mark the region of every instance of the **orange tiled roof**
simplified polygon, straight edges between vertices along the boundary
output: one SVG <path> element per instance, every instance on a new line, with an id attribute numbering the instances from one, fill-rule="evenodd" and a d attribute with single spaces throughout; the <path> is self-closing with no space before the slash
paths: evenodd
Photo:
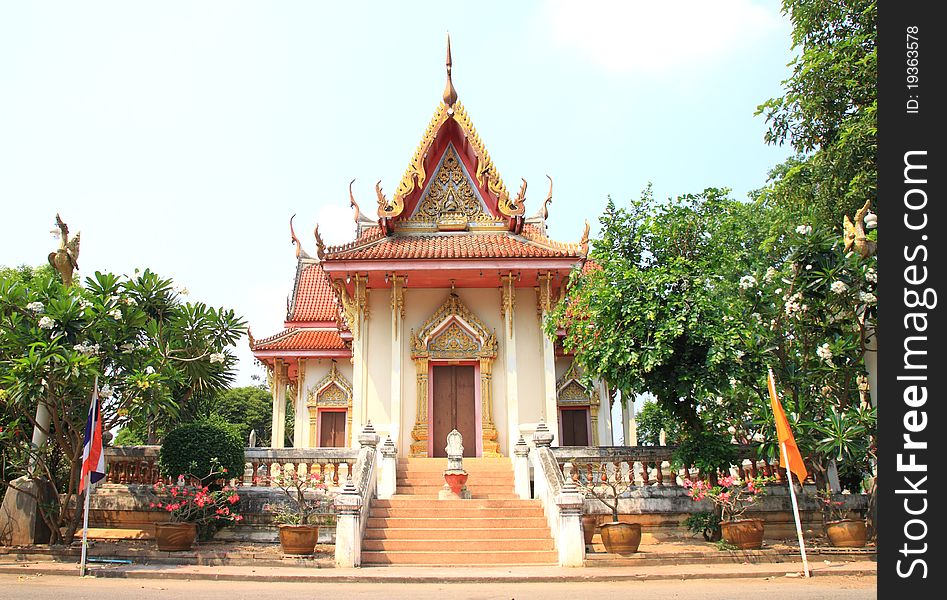
<path id="1" fill-rule="evenodd" d="M 327 249 L 327 260 L 400 259 L 458 259 L 481 258 L 538 258 L 581 257 L 579 245 L 554 241 L 543 235 L 535 226 L 525 226 L 521 236 L 506 232 L 478 232 L 399 234 L 385 236 L 379 228 L 371 228 L 352 243 Z"/>
<path id="2" fill-rule="evenodd" d="M 276 335 L 255 341 L 252 347 L 252 351 L 265 350 L 311 350 L 334 349 L 345 349 L 346 345 L 337 330 L 320 330 L 300 328 L 289 328 Z"/>
<path id="3" fill-rule="evenodd" d="M 304 266 L 299 274 L 297 283 L 295 287 L 289 321 L 336 321 L 339 312 L 338 301 L 329 279 L 319 263 Z"/>

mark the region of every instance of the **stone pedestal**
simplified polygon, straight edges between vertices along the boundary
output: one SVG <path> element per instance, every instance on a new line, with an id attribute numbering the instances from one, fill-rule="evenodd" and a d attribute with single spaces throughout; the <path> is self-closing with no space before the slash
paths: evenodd
<path id="1" fill-rule="evenodd" d="M 585 551 L 584 535 L 581 522 L 584 504 L 584 497 L 572 482 L 571 473 L 571 465 L 567 463 L 565 482 L 555 501 L 559 511 L 557 545 L 560 567 L 584 567 Z"/>
<path id="2" fill-rule="evenodd" d="M 517 496 L 522 499 L 531 499 L 531 494 L 529 472 L 529 448 L 521 435 L 514 449 L 514 458 L 513 462 L 514 474 L 514 490 Z"/>
<path id="3" fill-rule="evenodd" d="M 350 479 L 335 500 L 335 505 L 337 514 L 335 548 L 335 562 L 337 567 L 350 568 L 360 566 L 361 544 L 361 537 L 360 516 L 362 503 L 360 495 Z"/>
<path id="4" fill-rule="evenodd" d="M 381 446 L 380 453 L 381 451 L 380 469 L 376 491 L 378 499 L 390 499 L 396 492 L 397 478 L 397 450 L 389 436 Z"/>
<path id="5" fill-rule="evenodd" d="M 470 499 L 471 495 L 466 486 L 468 474 L 463 468 L 462 463 L 463 453 L 462 434 L 454 428 L 447 436 L 447 445 L 445 449 L 448 460 L 448 468 L 444 471 L 445 483 L 444 488 L 439 492 L 438 499 Z"/>
<path id="6" fill-rule="evenodd" d="M 24 476 L 11 482 L 5 493 L 0 511 L 0 545 L 10 546 L 48 543 L 50 539 L 50 531 L 39 512 L 37 498 L 42 502 L 50 502 L 53 493 L 48 485 L 40 480 L 30 480 Z"/>

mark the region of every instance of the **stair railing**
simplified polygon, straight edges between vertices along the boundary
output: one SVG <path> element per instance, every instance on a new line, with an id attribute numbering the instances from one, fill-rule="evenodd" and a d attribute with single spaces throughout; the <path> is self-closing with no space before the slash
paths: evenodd
<path id="1" fill-rule="evenodd" d="M 369 422 L 358 437 L 360 446 L 354 467 L 341 492 L 336 498 L 335 503 L 337 512 L 335 554 L 336 567 L 359 567 L 361 562 L 361 546 L 368 520 L 371 502 L 376 495 L 378 456 L 377 448 L 380 437 Z"/>

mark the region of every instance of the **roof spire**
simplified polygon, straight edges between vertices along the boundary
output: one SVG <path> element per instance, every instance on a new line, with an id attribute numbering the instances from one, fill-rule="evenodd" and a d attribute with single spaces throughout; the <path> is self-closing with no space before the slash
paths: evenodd
<path id="1" fill-rule="evenodd" d="M 450 36 L 448 32 L 447 37 L 446 70 L 447 80 L 443 96 L 444 102 L 451 110 L 458 98 L 458 95 L 452 83 L 451 77 L 452 63 L 450 44 Z"/>

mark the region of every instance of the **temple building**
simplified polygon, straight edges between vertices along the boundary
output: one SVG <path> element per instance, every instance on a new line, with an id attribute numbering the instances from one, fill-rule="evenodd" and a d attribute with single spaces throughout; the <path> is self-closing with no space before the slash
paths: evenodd
<path id="1" fill-rule="evenodd" d="M 612 445 L 609 391 L 603 384 L 584 386 L 571 358 L 541 326 L 573 269 L 584 268 L 588 249 L 588 222 L 579 242 L 562 242 L 548 238 L 546 225 L 553 185 L 533 216 L 526 216 L 526 182 L 511 196 L 452 84 L 449 41 L 445 92 L 402 179 L 389 195 L 376 183 L 377 216 L 364 215 L 350 190 L 355 240 L 338 246 L 324 245 L 316 225 L 315 256 L 306 253 L 289 220 L 298 263 L 282 332 L 249 341 L 254 355 L 267 368 L 273 395 L 273 447 L 283 447 L 287 389 L 294 403 L 293 447 L 348 447 L 367 422 L 396 445 L 402 457 L 444 456 L 446 436 L 454 427 L 463 434 L 465 456 L 511 456 L 520 435 L 542 419 L 556 435 L 556 445 Z"/>

